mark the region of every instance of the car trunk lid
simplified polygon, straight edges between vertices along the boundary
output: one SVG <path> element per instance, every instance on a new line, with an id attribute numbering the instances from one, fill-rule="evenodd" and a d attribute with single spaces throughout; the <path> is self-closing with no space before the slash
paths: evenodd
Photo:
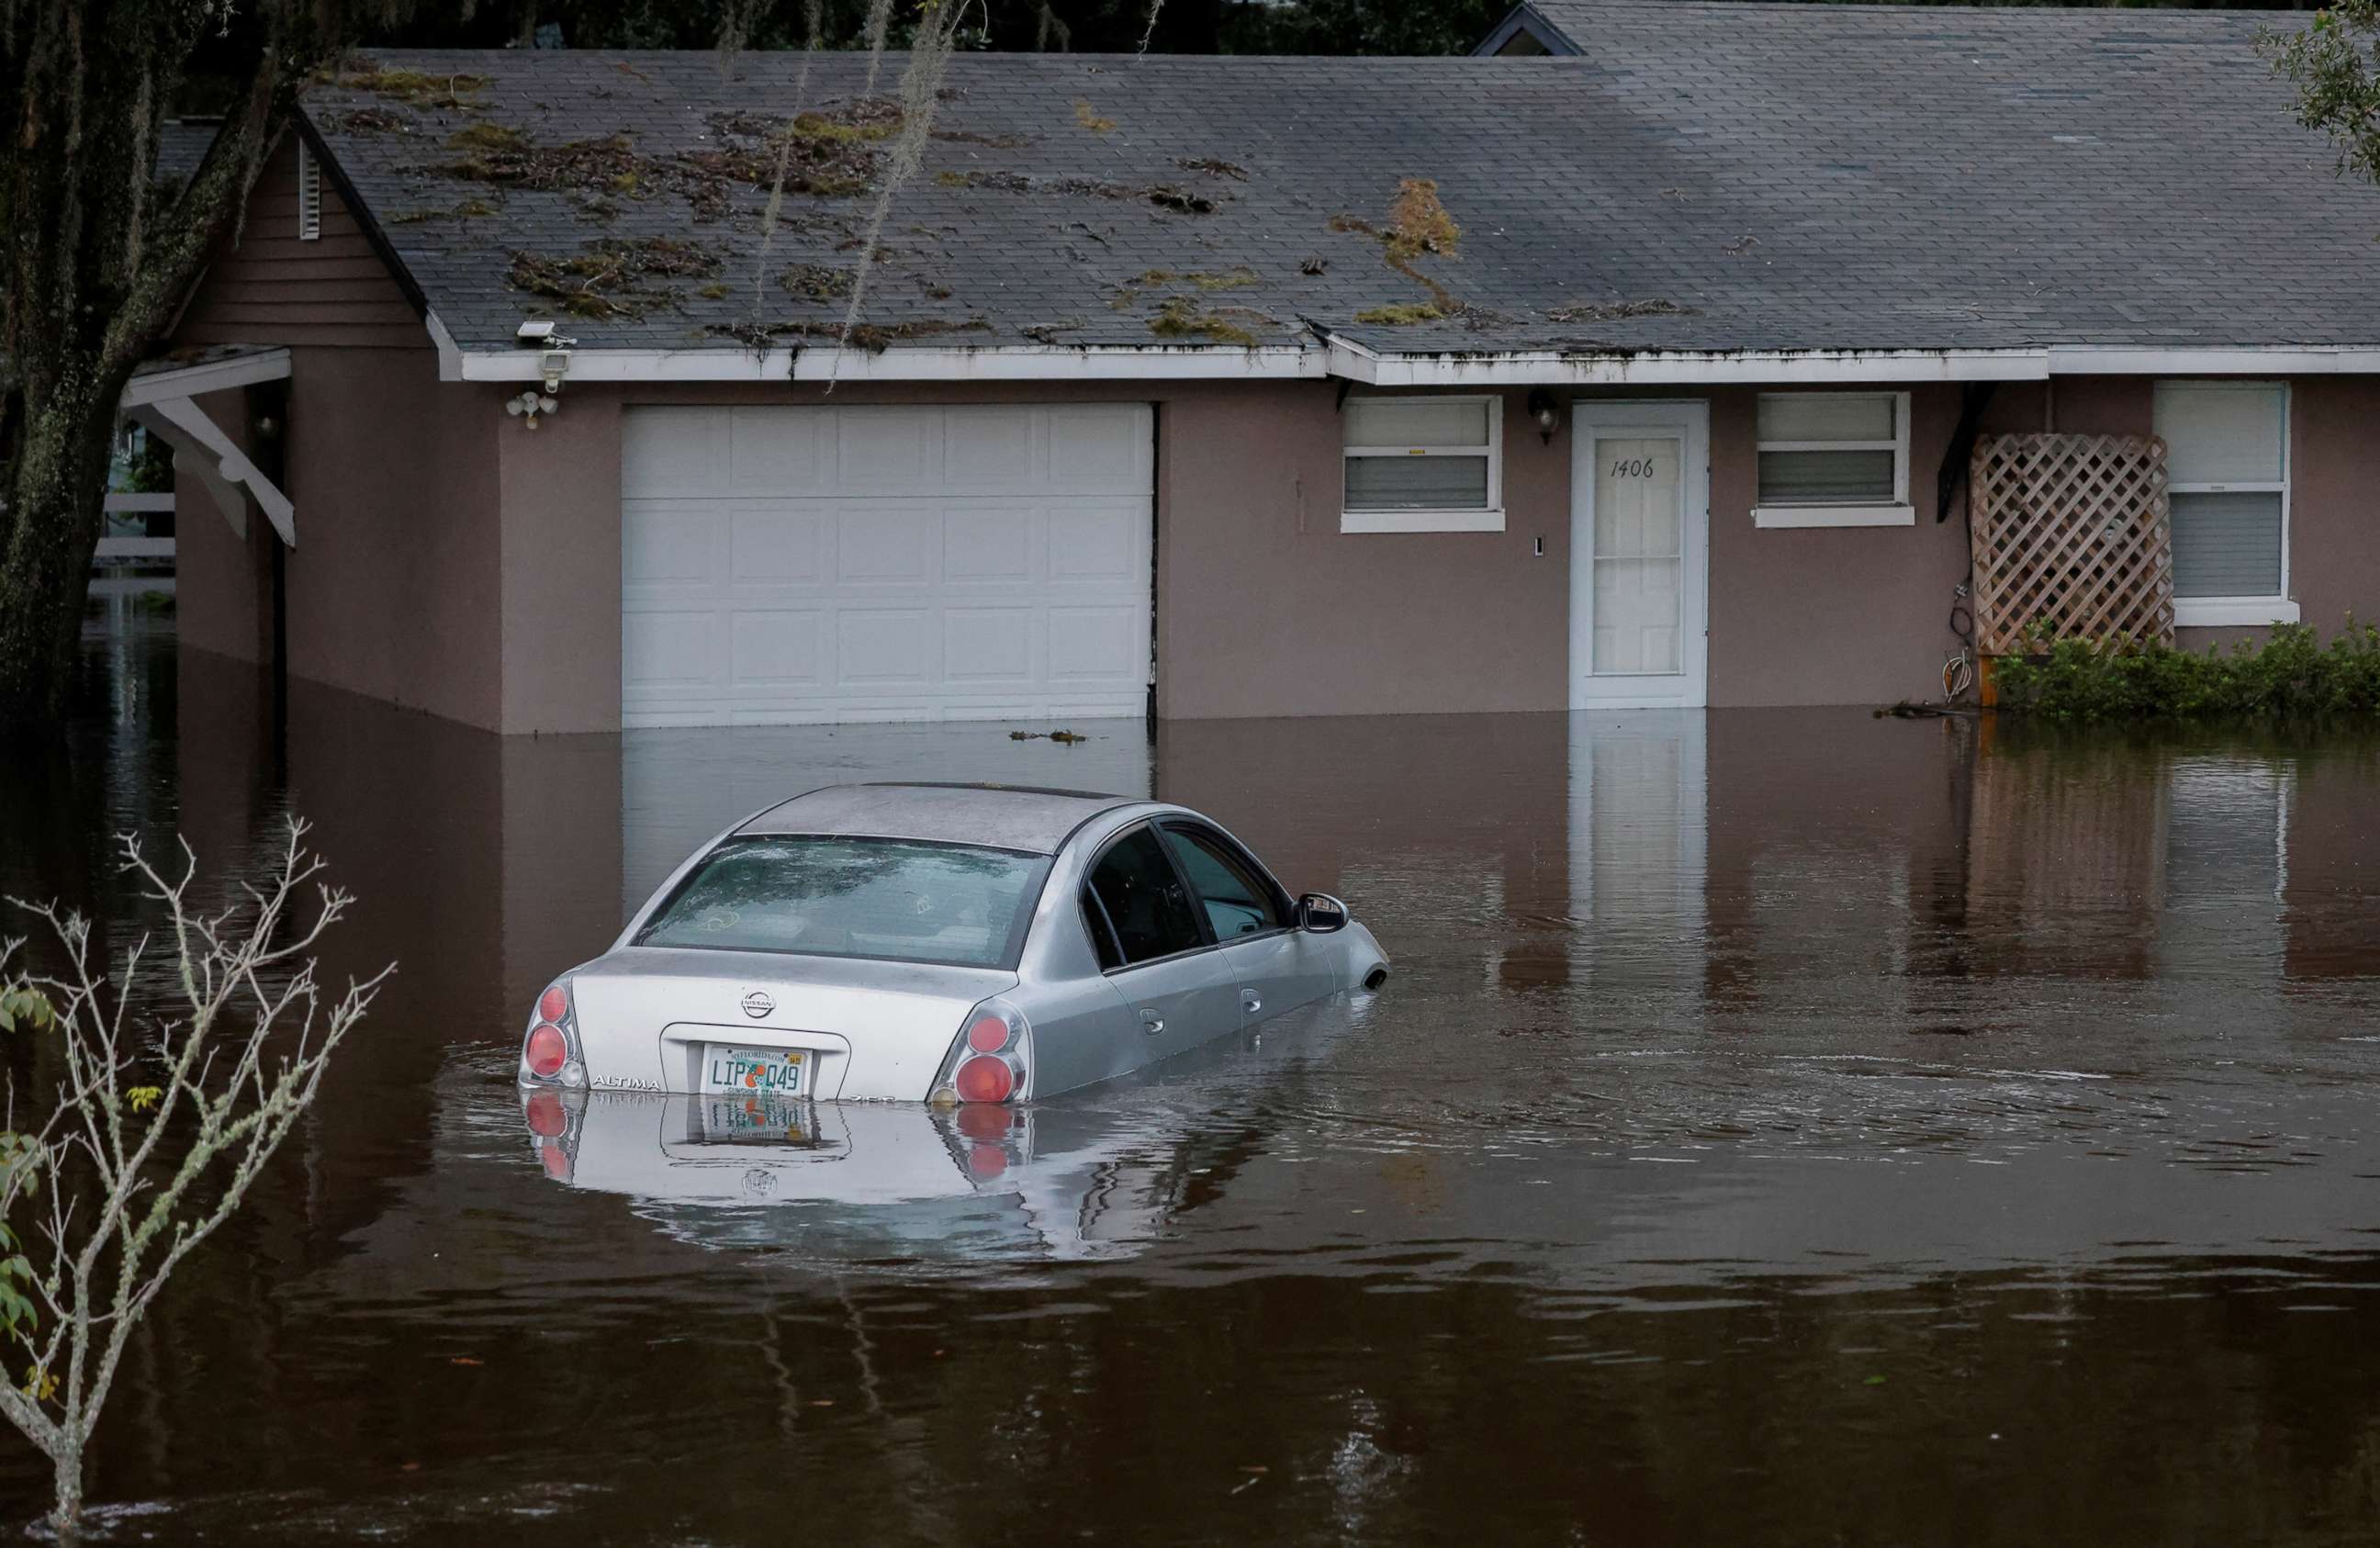
<path id="1" fill-rule="evenodd" d="M 662 1090 L 699 1091 L 703 1051 L 712 1045 L 754 1050 L 803 1049 L 814 1064 L 804 1093 L 826 1098 L 922 1100 L 970 1009 L 1019 982 L 1011 971 L 933 964 L 742 951 L 627 947 L 577 971 L 572 986 L 591 1071 L 600 1086 L 607 1068 L 655 1071 Z"/>

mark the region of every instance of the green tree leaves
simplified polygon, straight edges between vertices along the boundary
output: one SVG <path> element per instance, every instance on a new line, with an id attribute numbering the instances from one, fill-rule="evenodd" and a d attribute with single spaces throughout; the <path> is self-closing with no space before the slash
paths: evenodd
<path id="1" fill-rule="evenodd" d="M 2339 169 L 2380 185 L 2380 0 L 2341 0 L 2316 14 L 2309 27 L 2296 33 L 2266 30 L 2260 42 L 2277 69 L 2298 88 L 2297 117 L 2304 126 L 2328 134 L 2338 146 Z"/>

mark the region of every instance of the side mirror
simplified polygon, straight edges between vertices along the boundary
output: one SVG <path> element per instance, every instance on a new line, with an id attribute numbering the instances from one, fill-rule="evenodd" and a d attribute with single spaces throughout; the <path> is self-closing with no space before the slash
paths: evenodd
<path id="1" fill-rule="evenodd" d="M 1309 893 L 1299 898 L 1297 908 L 1297 922 L 1301 929 L 1315 933 L 1330 933 L 1342 929 L 1349 921 L 1349 911 L 1342 901 L 1328 894 Z"/>

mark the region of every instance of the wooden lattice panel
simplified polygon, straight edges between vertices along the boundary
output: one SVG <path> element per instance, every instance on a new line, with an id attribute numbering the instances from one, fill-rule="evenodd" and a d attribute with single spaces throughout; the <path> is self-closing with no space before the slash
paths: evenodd
<path id="1" fill-rule="evenodd" d="M 2053 637 L 2173 641 L 2174 621 L 2170 514 L 2165 444 L 2159 438 L 2022 433 L 1978 440 L 1971 466 L 1972 547 L 1976 649 L 1986 656 L 2018 653 L 2028 627 L 2043 623 Z"/>

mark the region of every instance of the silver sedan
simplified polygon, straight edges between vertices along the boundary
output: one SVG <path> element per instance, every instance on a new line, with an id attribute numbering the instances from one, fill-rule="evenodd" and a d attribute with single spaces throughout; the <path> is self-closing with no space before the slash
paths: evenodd
<path id="1" fill-rule="evenodd" d="M 1330 994 L 1378 988 L 1389 970 L 1378 943 L 1337 898 L 1312 892 L 1293 900 L 1258 860 L 1218 824 L 1180 806 L 1142 800 L 1015 787 L 890 784 L 827 787 L 763 810 L 696 852 L 642 906 L 608 953 L 565 974 L 540 995 L 523 1041 L 518 1080 L 527 1087 L 991 1104 L 1041 1097 L 1109 1080 Z"/>

